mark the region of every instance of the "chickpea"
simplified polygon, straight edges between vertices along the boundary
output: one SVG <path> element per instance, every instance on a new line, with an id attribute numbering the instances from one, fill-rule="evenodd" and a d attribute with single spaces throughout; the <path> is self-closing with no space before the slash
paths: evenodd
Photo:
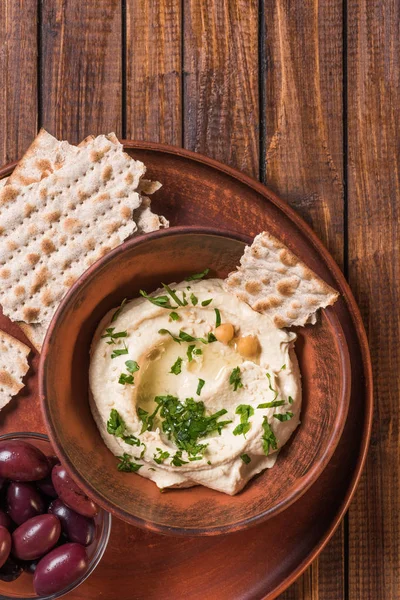
<path id="1" fill-rule="evenodd" d="M 259 353 L 260 349 L 259 341 L 257 337 L 253 335 L 248 335 L 250 336 L 240 337 L 237 341 L 237 349 L 240 355 L 246 358 L 250 358 L 255 356 Z"/>
<path id="2" fill-rule="evenodd" d="M 217 340 L 226 345 L 233 339 L 234 335 L 234 328 L 232 324 L 230 323 L 223 323 L 216 328 L 215 332 L 215 336 Z"/>

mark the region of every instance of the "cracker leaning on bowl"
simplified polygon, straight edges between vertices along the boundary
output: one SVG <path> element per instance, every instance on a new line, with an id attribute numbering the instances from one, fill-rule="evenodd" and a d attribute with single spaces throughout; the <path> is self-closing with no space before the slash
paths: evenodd
<path id="1" fill-rule="evenodd" d="M 12 174 L 3 185 L 9 186 L 18 184 L 19 190 L 19 196 L 11 200 L 24 204 L 23 197 L 32 194 L 31 185 L 40 185 L 46 179 L 51 184 L 57 173 L 65 179 L 65 172 L 82 159 L 82 153 L 86 159 L 92 152 L 98 158 L 96 145 L 104 136 L 97 138 L 90 136 L 83 141 L 78 148 L 64 141 L 61 142 L 42 129 Z M 131 216 L 133 215 L 132 225 L 127 234 L 115 243 L 115 239 L 108 243 L 105 248 L 111 249 L 129 235 L 157 230 L 161 227 L 168 227 L 169 223 L 164 217 L 154 214 L 151 210 L 149 198 L 141 195 L 141 190 L 147 194 L 151 194 L 162 186 L 158 183 L 140 179 L 146 169 L 143 164 L 130 158 L 123 150 L 114 133 L 108 135 L 107 140 L 118 154 L 127 174 L 127 165 L 135 164 L 140 165 L 139 179 L 136 183 L 135 191 L 138 196 L 139 201 L 132 205 Z M 50 317 L 44 319 L 33 317 L 33 322 L 20 321 L 20 327 L 36 348 L 40 351 Z M 71 195 L 64 187 L 61 198 L 66 196 L 70 212 L 74 210 L 71 201 Z M 110 206 L 100 214 L 105 224 L 111 215 Z M 66 185 L 71 185 L 73 189 L 78 188 L 82 170 L 77 175 L 77 180 Z M 55 308 L 62 297 L 69 287 L 68 283 L 62 293 L 58 293 Z M 107 160 L 101 158 L 91 162 L 103 163 L 103 167 L 107 168 Z M 29 186 L 24 195 L 20 185 Z M 10 195 L 5 189 L 2 198 L 6 199 Z M 110 230 L 116 227 L 115 220 L 110 226 Z M 75 273 L 76 278 L 86 267 Z M 120 174 L 120 180 L 124 174 L 124 168 Z M 25 314 L 25 321 L 31 321 Z M 114 202 L 112 192 L 110 202 Z M 116 194 L 121 194 L 121 190 L 117 190 Z M 97 249 L 98 244 L 96 239 L 96 246 L 93 250 Z M 42 262 L 46 268 L 46 261 L 42 261 Z M 48 296 L 52 293 L 48 289 Z M 75 216 L 70 221 L 71 223 L 76 216 L 76 212 Z M 39 252 L 32 254 L 38 256 Z M 78 185 L 74 187 L 74 182 Z M 99 180 L 101 176 L 99 172 Z"/>
<path id="2" fill-rule="evenodd" d="M 27 359 L 30 352 L 30 348 L 18 340 L 6 333 L 0 330 L 0 410 L 11 400 L 11 398 L 15 395 L 25 386 L 22 381 L 29 368 L 28 360 Z"/>

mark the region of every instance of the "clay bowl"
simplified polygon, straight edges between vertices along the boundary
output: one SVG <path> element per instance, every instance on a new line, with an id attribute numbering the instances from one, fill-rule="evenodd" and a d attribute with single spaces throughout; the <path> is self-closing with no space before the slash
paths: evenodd
<path id="1" fill-rule="evenodd" d="M 186 275 L 210 267 L 212 276 L 225 277 L 238 263 L 246 242 L 250 241 L 238 235 L 215 230 L 196 228 L 172 228 L 128 241 L 101 259 L 82 275 L 63 300 L 51 324 L 44 344 L 39 373 L 40 397 L 50 438 L 60 458 L 86 493 L 108 511 L 129 523 L 163 533 L 197 535 L 211 535 L 242 529 L 271 517 L 286 508 L 302 495 L 321 474 L 336 448 L 346 419 L 350 390 L 350 363 L 346 343 L 334 307 L 323 312 L 314 326 L 299 328 L 296 348 L 303 379 L 303 398 L 302 423 L 280 454 L 276 466 L 254 478 L 241 493 L 233 497 L 199 486 L 182 490 L 171 490 L 161 493 L 154 483 L 136 474 L 117 472 L 116 459 L 103 443 L 90 412 L 88 400 L 88 368 L 90 343 L 97 325 L 105 313 L 126 297 L 135 297 L 140 289 L 153 290 L 162 282 L 181 281 Z"/>

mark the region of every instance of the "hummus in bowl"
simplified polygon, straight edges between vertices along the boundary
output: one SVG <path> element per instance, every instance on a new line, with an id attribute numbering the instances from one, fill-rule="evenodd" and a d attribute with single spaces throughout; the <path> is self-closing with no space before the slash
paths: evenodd
<path id="1" fill-rule="evenodd" d="M 300 422 L 301 396 L 300 372 L 294 350 L 295 334 L 284 329 L 278 329 L 268 315 L 260 314 L 230 291 L 221 279 L 202 279 L 203 273 L 177 284 L 166 285 L 150 295 L 145 292 L 139 297 L 107 313 L 99 325 L 92 343 L 89 375 L 91 410 L 104 442 L 119 460 L 118 470 L 132 471 L 155 482 L 159 488 L 180 488 L 201 485 L 232 495 L 240 491 L 255 474 L 274 465 L 280 448 L 286 443 Z"/>

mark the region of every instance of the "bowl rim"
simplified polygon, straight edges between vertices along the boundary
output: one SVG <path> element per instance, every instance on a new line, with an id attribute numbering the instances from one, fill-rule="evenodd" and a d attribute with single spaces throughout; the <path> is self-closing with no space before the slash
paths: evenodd
<path id="1" fill-rule="evenodd" d="M 103 525 L 101 535 L 93 555 L 84 574 L 74 582 L 59 592 L 40 596 L 10 596 L 0 595 L 5 600 L 57 600 L 79 587 L 85 580 L 89 578 L 96 568 L 101 560 L 104 554 L 108 544 L 110 536 L 112 523 L 112 515 L 107 511 L 102 508 L 103 520 Z M 52 447 L 52 443 L 48 435 L 37 432 L 9 432 L 0 435 L 0 441 L 7 440 L 21 439 L 26 440 L 32 439 L 48 443 Z"/>
<path id="2" fill-rule="evenodd" d="M 49 436 L 63 463 L 86 494 L 107 511 L 130 524 L 159 533 L 188 536 L 205 536 L 225 534 L 253 526 L 274 516 L 283 511 L 304 495 L 323 472 L 337 447 L 346 421 L 351 392 L 351 371 L 350 358 L 344 333 L 341 337 L 341 346 L 344 350 L 344 359 L 342 366 L 345 375 L 341 406 L 332 425 L 331 442 L 319 460 L 314 462 L 307 473 L 292 486 L 287 496 L 271 507 L 255 515 L 231 524 L 215 527 L 185 528 L 158 524 L 133 515 L 114 505 L 104 498 L 98 490 L 89 485 L 76 469 L 63 449 L 51 418 L 49 404 L 46 399 L 47 375 L 47 359 L 51 349 L 51 340 L 60 320 L 74 298 L 102 267 L 126 251 L 159 238 L 192 234 L 218 236 L 236 240 L 245 243 L 251 242 L 251 238 L 245 235 L 227 230 L 195 226 L 179 226 L 157 231 L 127 240 L 98 260 L 81 275 L 64 297 L 53 317 L 46 335 L 39 364 L 39 395 L 42 411 Z M 323 258 L 329 269 L 334 265 L 337 271 L 335 275 L 345 295 L 353 300 L 350 289 L 341 272 L 325 249 Z M 324 312 L 328 319 L 332 319 L 329 308 Z"/>

